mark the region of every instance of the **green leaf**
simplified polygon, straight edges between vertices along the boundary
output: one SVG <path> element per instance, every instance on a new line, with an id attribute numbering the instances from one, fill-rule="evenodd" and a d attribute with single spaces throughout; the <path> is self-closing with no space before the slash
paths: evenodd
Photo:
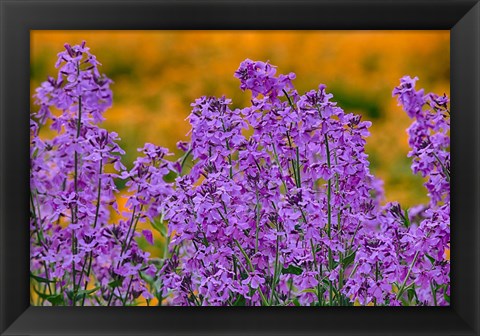
<path id="1" fill-rule="evenodd" d="M 233 306 L 245 306 L 246 301 L 244 296 L 240 295 L 239 295 L 237 299 L 234 303 Z"/>
<path id="2" fill-rule="evenodd" d="M 45 300 L 51 295 L 48 294 L 42 293 L 35 288 L 35 286 L 33 286 L 33 289 L 36 294 L 41 298 Z"/>
<path id="3" fill-rule="evenodd" d="M 403 217 L 404 224 L 406 227 L 407 229 L 410 225 L 410 221 L 409 218 L 408 211 L 409 210 L 405 209 L 404 214 L 404 219 Z"/>
<path id="4" fill-rule="evenodd" d="M 80 296 L 87 295 L 87 296 L 95 292 L 99 289 L 101 288 L 99 287 L 95 287 L 95 288 L 88 290 L 81 290 L 77 292 L 77 299 Z"/>
<path id="5" fill-rule="evenodd" d="M 435 263 L 435 259 L 429 255 L 427 254 L 424 255 L 428 258 L 432 265 L 436 264 Z"/>
<path id="6" fill-rule="evenodd" d="M 118 287 L 122 285 L 123 280 L 117 279 L 118 280 L 114 280 L 109 283 L 108 286 L 114 288 Z"/>
<path id="7" fill-rule="evenodd" d="M 293 302 L 295 306 L 301 306 L 301 305 L 298 299 L 296 298 L 294 298 L 292 302 Z"/>
<path id="8" fill-rule="evenodd" d="M 153 219 L 155 220 L 151 222 L 153 228 L 157 231 L 164 237 L 167 235 L 167 231 L 163 221 L 160 219 Z"/>
<path id="9" fill-rule="evenodd" d="M 241 280 L 244 280 L 248 278 L 248 274 L 245 272 L 240 272 L 240 276 Z"/>
<path id="10" fill-rule="evenodd" d="M 401 296 L 400 301 L 401 301 L 403 306 L 411 306 L 411 302 L 407 301 L 407 300 L 402 294 L 402 298 Z"/>
<path id="11" fill-rule="evenodd" d="M 325 278 L 324 278 L 321 283 L 322 283 L 328 287 L 326 287 L 327 289 L 330 284 L 330 280 Z"/>
<path id="12" fill-rule="evenodd" d="M 410 287 L 407 290 L 407 294 L 409 302 L 412 303 L 413 299 L 415 299 L 417 305 L 418 303 L 418 298 L 415 289 L 416 288 Z"/>
<path id="13" fill-rule="evenodd" d="M 35 288 L 35 286 L 33 286 L 33 289 L 34 291 L 39 297 L 52 303 L 52 305 L 64 305 L 64 299 L 62 294 L 58 294 L 54 295 L 42 293 Z"/>
<path id="14" fill-rule="evenodd" d="M 355 261 L 356 251 L 355 251 L 353 252 L 347 256 L 343 258 L 342 264 L 344 268 L 346 268 Z"/>
<path id="15" fill-rule="evenodd" d="M 147 275 L 143 272 L 139 272 L 140 277 L 145 281 L 150 284 L 153 284 L 154 283 L 156 279 L 151 277 L 152 276 Z"/>
<path id="16" fill-rule="evenodd" d="M 33 275 L 35 274 L 30 273 L 30 277 L 37 281 L 37 282 L 42 283 L 54 283 L 57 281 L 53 280 L 49 280 L 45 278 L 39 276 Z"/>
<path id="17" fill-rule="evenodd" d="M 293 274 L 298 275 L 302 274 L 303 270 L 302 269 L 298 267 L 293 265 L 289 265 L 288 268 L 283 268 L 282 270 L 282 274 Z"/>
<path id="18" fill-rule="evenodd" d="M 411 303 L 412 301 L 415 296 L 415 291 L 410 289 L 407 290 L 408 299 Z"/>
<path id="19" fill-rule="evenodd" d="M 63 305 L 64 302 L 63 295 L 59 294 L 55 295 L 51 295 L 46 298 L 51 304 L 55 306 L 62 305 Z"/>
<path id="20" fill-rule="evenodd" d="M 68 299 L 73 300 L 73 292 L 72 290 L 68 290 L 66 291 L 67 297 Z"/>
<path id="21" fill-rule="evenodd" d="M 445 287 L 443 293 L 445 301 L 448 301 L 446 302 L 450 303 L 450 297 L 451 296 L 447 295 L 447 289 L 445 285 Z"/>

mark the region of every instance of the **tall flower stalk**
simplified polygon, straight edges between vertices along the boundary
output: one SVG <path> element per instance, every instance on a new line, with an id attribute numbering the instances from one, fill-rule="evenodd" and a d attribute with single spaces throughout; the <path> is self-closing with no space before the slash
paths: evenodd
<path id="1" fill-rule="evenodd" d="M 99 63 L 84 43 L 75 46 L 65 45 L 65 51 L 59 53 L 56 66 L 59 70 L 57 78 L 50 78 L 37 89 L 35 99 L 40 108 L 31 121 L 31 197 L 32 229 L 39 238 L 31 241 L 31 267 L 34 289 L 42 302 L 54 305 L 104 304 L 108 293 L 113 293 L 121 285 L 115 281 L 121 273 L 114 265 L 119 262 L 125 266 L 131 261 L 118 254 L 119 239 L 122 234 L 124 222 L 110 224 L 111 212 L 117 210 L 115 178 L 119 176 L 115 173 L 106 173 L 103 168 L 107 167 L 118 172 L 125 169 L 120 159 L 124 152 L 117 143 L 119 139 L 117 134 L 101 128 L 97 125 L 104 120 L 103 114 L 112 104 L 111 80 L 98 72 Z M 129 259 L 136 258 L 135 263 L 144 263 L 147 255 L 134 244 L 129 251 Z M 38 133 L 39 127 L 49 127 L 57 134 L 51 139 L 41 139 Z M 48 291 L 39 289 L 43 283 Z"/>

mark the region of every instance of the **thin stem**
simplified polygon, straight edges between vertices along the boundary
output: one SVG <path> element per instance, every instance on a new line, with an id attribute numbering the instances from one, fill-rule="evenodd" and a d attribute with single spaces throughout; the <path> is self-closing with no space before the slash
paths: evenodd
<path id="1" fill-rule="evenodd" d="M 272 140 L 272 146 L 274 155 L 274 159 L 280 171 L 281 175 L 282 176 L 283 176 L 283 170 L 279 160 L 278 154 L 276 150 L 275 144 L 273 142 L 273 138 L 271 134 L 270 133 L 270 137 Z M 289 191 L 288 190 L 286 183 L 282 177 L 282 182 L 282 183 L 285 189 L 285 192 Z"/>
<path id="2" fill-rule="evenodd" d="M 133 228 L 132 232 L 124 250 L 124 252 L 129 249 L 131 243 L 135 234 L 138 222 L 140 218 L 140 215 L 137 215 Z M 143 206 L 142 206 L 140 211 L 142 211 Z"/>
<path id="3" fill-rule="evenodd" d="M 101 183 L 103 164 L 103 159 L 101 156 L 99 167 L 99 173 L 97 191 L 97 201 L 96 208 L 95 217 L 93 225 L 93 228 L 96 228 L 97 223 L 99 215 L 100 203 L 101 189 L 102 185 Z"/>
<path id="4" fill-rule="evenodd" d="M 292 159 L 291 161 L 292 169 L 293 169 L 294 177 L 297 187 L 300 188 L 301 180 L 300 182 L 299 167 L 299 151 L 297 146 L 296 151 L 297 166 L 296 167 Z M 285 89 L 281 89 L 287 98 L 288 102 L 292 109 L 296 110 L 296 109 L 290 97 Z M 288 130 L 286 133 L 290 148 L 294 149 L 293 148 L 291 138 Z M 291 123 L 290 126 L 290 130 L 292 126 L 292 124 Z"/>
<path id="5" fill-rule="evenodd" d="M 258 251 L 258 241 L 259 237 L 260 221 L 260 210 L 261 212 L 259 198 L 258 188 L 256 188 L 256 222 L 255 241 L 255 253 L 259 252 Z"/>
<path id="6" fill-rule="evenodd" d="M 84 290 L 88 290 L 87 289 L 90 275 L 92 263 L 92 258 L 93 254 L 91 250 L 89 253 L 88 262 L 88 266 L 86 275 L 86 279 L 84 287 Z M 85 293 L 84 295 L 83 293 L 81 306 L 84 306 L 86 297 Z M 79 285 L 80 287 L 80 283 L 79 281 Z"/>
<path id="7" fill-rule="evenodd" d="M 254 272 L 254 267 L 248 255 L 245 251 L 240 244 L 237 239 L 234 239 L 234 242 L 240 250 L 242 254 L 245 258 L 249 267 L 251 272 Z"/>
<path id="8" fill-rule="evenodd" d="M 133 279 L 133 275 L 132 277 L 131 275 L 129 285 L 128 284 L 127 289 L 124 299 L 122 300 L 123 306 L 125 306 L 128 299 L 128 295 L 130 290 Z"/>
<path id="9" fill-rule="evenodd" d="M 38 245 L 43 247 L 44 249 L 45 247 L 44 236 L 43 231 L 42 226 L 43 225 L 38 223 L 38 217 L 36 213 L 36 211 L 40 212 L 39 208 L 37 206 L 37 211 L 36 209 L 34 199 L 32 193 L 30 193 L 30 197 L 32 209 L 32 213 L 35 225 L 37 236 L 37 241 Z M 41 263 L 43 264 L 45 271 L 45 276 L 48 282 L 45 285 L 44 291 L 45 293 L 48 288 L 48 291 L 50 295 L 52 294 L 52 290 L 50 286 L 50 281 L 49 270 L 46 262 Z M 55 284 L 54 286 L 54 292 L 56 291 Z"/>
<path id="10" fill-rule="evenodd" d="M 298 181 L 298 185 L 300 188 L 301 184 L 301 179 L 300 164 L 299 149 L 300 148 L 296 147 L 296 162 L 297 166 L 296 168 Z"/>
<path id="11" fill-rule="evenodd" d="M 74 163 L 73 182 L 75 190 L 75 195 L 78 199 L 78 153 L 75 148 Z M 80 138 L 80 130 L 82 123 L 82 96 L 78 96 L 78 109 L 77 128 L 77 132 L 76 139 Z M 75 284 L 76 271 L 75 268 L 75 262 L 76 261 L 72 260 L 72 276 L 73 296 L 72 305 L 75 306 L 77 293 L 76 295 L 78 289 Z M 78 221 L 78 205 L 76 202 L 72 212 L 72 223 L 77 225 Z M 72 230 L 72 255 L 78 254 L 77 253 L 75 230 Z"/>
<path id="12" fill-rule="evenodd" d="M 406 283 L 415 264 L 418 257 L 420 251 L 417 251 L 412 262 L 412 263 L 409 268 L 406 276 L 397 294 L 397 300 L 400 298 L 404 291 Z"/>
<path id="13" fill-rule="evenodd" d="M 344 268 L 343 262 L 344 254 L 341 252 L 339 252 L 339 259 L 340 261 L 339 266 L 340 264 L 339 276 L 338 291 L 342 290 L 343 285 L 343 281 L 345 269 Z M 337 230 L 340 234 L 341 230 L 341 210 L 337 210 Z M 338 173 L 335 173 L 335 180 L 336 188 L 335 188 L 337 195 L 339 194 L 340 190 L 339 181 L 339 177 Z M 334 154 L 335 165 L 338 166 L 338 161 L 337 154 L 335 151 Z"/>
<path id="14" fill-rule="evenodd" d="M 209 243 L 205 233 L 199 223 L 197 223 L 197 227 L 199 232 L 203 235 L 203 242 L 204 246 L 209 247 L 210 244 Z M 188 201 L 192 208 L 193 209 L 195 208 L 195 206 L 191 198 L 188 198 Z M 215 200 L 213 196 L 211 196 L 213 204 L 214 202 L 215 204 Z M 196 218 L 197 216 L 197 215 L 195 211 L 193 210 L 193 213 Z M 218 213 L 219 211 L 220 216 L 222 216 L 219 210 L 217 209 Z"/>
<path id="15" fill-rule="evenodd" d="M 285 89 L 282 89 L 283 92 L 287 98 L 288 101 L 290 106 L 294 109 L 295 109 L 295 108 L 292 101 L 291 100 L 291 99 Z"/>
<path id="16" fill-rule="evenodd" d="M 125 241 L 122 243 L 122 247 L 120 255 L 120 259 L 122 257 L 126 250 L 128 250 L 130 244 L 135 232 L 136 226 L 140 217 L 141 216 L 137 215 L 135 220 L 136 205 L 134 207 L 131 218 L 129 228 L 125 237 Z M 110 296 L 107 303 L 107 306 L 110 306 L 116 287 L 111 290 Z M 118 268 L 120 264 L 120 260 L 119 262 L 118 260 L 116 268 Z M 140 210 L 141 213 L 143 207 L 143 205 Z M 130 240 L 130 233 L 131 231 L 132 233 Z M 121 294 L 119 290 L 119 294 L 121 298 Z M 132 227 L 133 228 L 133 232 L 132 232 Z"/>
<path id="17" fill-rule="evenodd" d="M 296 159 L 295 164 L 292 160 L 292 167 L 294 174 L 294 178 L 296 182 L 297 188 L 301 188 L 301 181 L 300 162 L 299 149 L 300 148 L 296 147 Z M 317 281 L 319 282 L 317 285 L 317 296 L 320 303 L 321 294 L 320 283 L 322 275 L 321 274 L 321 268 L 318 269 L 319 273 L 317 276 Z M 313 259 L 314 259 L 314 264 L 318 266 L 316 257 L 315 248 L 312 238 L 310 241 Z M 305 225 L 307 225 L 307 221 L 306 216 L 302 208 L 299 207 L 304 221 Z M 287 137 L 290 148 L 294 149 L 293 148 L 291 138 L 289 133 L 287 130 Z M 288 100 L 291 107 L 295 109 L 295 108 L 289 96 L 284 89 L 284 94 L 286 95 Z M 332 289 L 331 287 L 330 297 L 332 297 Z M 328 256 L 331 258 L 331 255 Z"/>
<path id="18" fill-rule="evenodd" d="M 441 166 L 442 170 L 445 175 L 446 178 L 449 183 L 450 181 L 450 175 L 448 171 L 444 165 L 438 157 L 433 151 L 432 153 L 438 162 Z"/>
<path id="19" fill-rule="evenodd" d="M 186 162 L 186 161 L 192 152 L 193 150 L 193 148 L 190 148 L 185 154 L 182 158 L 180 167 L 180 171 L 179 174 L 182 175 L 182 173 L 184 166 Z"/>
<path id="20" fill-rule="evenodd" d="M 327 193 L 328 211 L 328 215 L 327 232 L 329 239 L 331 236 L 331 186 L 331 179 L 328 180 Z M 325 133 L 325 143 L 326 147 L 327 165 L 330 170 L 331 169 L 330 154 L 328 139 L 327 135 Z"/>
<path id="21" fill-rule="evenodd" d="M 74 188 L 76 197 L 78 198 L 78 153 L 75 148 L 74 159 Z M 77 125 L 76 140 L 78 140 L 80 133 L 81 128 L 82 106 L 82 98 L 81 94 L 78 98 L 78 112 Z M 74 260 L 72 260 L 72 276 L 73 296 L 72 305 L 75 306 L 76 304 L 76 294 L 78 289 L 75 284 L 76 273 Z M 75 203 L 74 209 L 72 209 L 72 223 L 77 224 L 78 222 L 78 203 Z M 76 242 L 76 236 L 75 231 L 76 230 L 72 229 L 72 255 L 75 255 L 77 253 Z M 79 64 L 77 64 L 77 76 L 80 73 Z"/>
<path id="22" fill-rule="evenodd" d="M 435 306 L 439 305 L 437 303 L 437 295 L 435 287 L 434 289 L 433 281 L 430 281 L 430 286 L 433 298 L 434 303 L 434 307 Z"/>
<path id="23" fill-rule="evenodd" d="M 132 213 L 131 219 L 130 221 L 129 228 L 125 237 L 125 241 L 122 243 L 122 247 L 121 254 L 123 254 L 125 245 L 130 235 L 131 229 L 132 229 L 135 218 L 136 212 L 136 206 L 134 206 Z"/>
<path id="24" fill-rule="evenodd" d="M 39 245 L 43 244 L 44 240 L 43 230 L 41 225 L 38 224 L 38 220 L 37 218 L 35 206 L 33 196 L 31 192 L 30 194 L 30 199 L 32 208 L 32 212 L 35 226 L 37 235 L 37 241 Z"/>
<path id="25" fill-rule="evenodd" d="M 276 252 L 275 256 L 274 273 L 272 280 L 271 289 L 270 301 L 270 305 L 272 305 L 273 301 L 273 299 L 277 283 L 279 255 L 279 235 L 277 234 L 276 241 Z M 278 234 L 278 225 L 276 225 L 277 229 L 277 232 Z"/>
<path id="26" fill-rule="evenodd" d="M 316 264 L 318 268 L 317 282 L 318 280 L 317 289 L 317 296 L 320 304 L 321 298 L 321 288 L 320 283 L 322 276 L 321 271 L 321 267 L 318 267 L 318 265 L 316 255 L 316 251 L 314 246 L 313 239 L 310 239 L 310 242 L 312 254 L 315 266 Z"/>
<path id="27" fill-rule="evenodd" d="M 227 138 L 225 141 L 227 150 L 229 151 L 228 158 L 230 167 L 229 170 L 230 179 L 233 179 L 233 171 L 232 160 L 230 148 L 229 143 Z M 226 128 L 225 128 L 223 120 L 222 121 L 222 127 L 224 132 L 226 132 Z"/>
<path id="28" fill-rule="evenodd" d="M 289 161 L 292 167 L 294 180 L 297 187 L 298 188 L 300 188 L 300 184 L 299 175 L 296 168 L 297 168 L 298 164 L 295 163 L 294 160 L 289 159 Z M 289 147 L 293 149 L 292 141 L 290 135 L 288 131 L 286 133 L 288 141 Z M 298 152 L 298 146 L 297 148 L 297 154 Z M 291 128 L 291 125 L 290 126 Z"/>
<path id="29" fill-rule="evenodd" d="M 234 239 L 234 241 L 237 246 L 240 250 L 246 260 L 252 274 L 253 274 L 255 270 L 253 265 L 250 259 L 247 254 L 238 241 L 239 240 Z M 268 302 L 265 297 L 263 293 L 260 288 L 259 286 L 257 289 L 257 290 L 264 304 L 264 305 L 268 306 Z"/>
<path id="30" fill-rule="evenodd" d="M 101 190 L 101 177 L 103 166 L 103 158 L 100 159 L 99 170 L 98 185 L 96 210 L 95 215 L 94 223 L 93 224 L 93 228 L 96 228 L 97 223 L 99 214 Z M 90 251 L 88 257 L 88 266 L 86 276 L 86 281 L 84 286 L 84 290 L 86 290 L 88 285 L 91 268 L 92 263 L 93 253 L 94 252 Z M 82 298 L 82 304 L 80 305 L 84 306 L 86 295 L 84 294 Z M 83 274 L 83 270 L 80 278 L 78 286 L 80 286 Z"/>
<path id="31" fill-rule="evenodd" d="M 331 210 L 331 190 L 332 186 L 331 179 L 328 179 L 327 192 L 328 213 L 327 232 L 328 238 L 331 238 L 332 211 Z M 324 135 L 325 139 L 326 150 L 327 162 L 328 168 L 331 169 L 330 151 L 329 146 L 328 138 L 327 134 Z M 328 267 L 331 272 L 333 266 L 333 262 L 332 251 L 330 247 L 328 249 Z M 330 305 L 333 305 L 333 288 L 332 281 L 329 281 L 330 285 L 329 286 L 329 293 Z"/>
<path id="32" fill-rule="evenodd" d="M 107 303 L 107 306 L 110 306 L 112 299 L 114 295 L 114 292 L 117 287 L 114 287 L 114 289 L 113 287 Z"/>

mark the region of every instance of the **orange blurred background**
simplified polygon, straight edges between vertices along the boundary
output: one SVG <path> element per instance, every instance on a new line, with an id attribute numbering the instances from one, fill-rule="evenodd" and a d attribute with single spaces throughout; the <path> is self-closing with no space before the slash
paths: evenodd
<path id="1" fill-rule="evenodd" d="M 190 104 L 201 95 L 226 96 L 233 99 L 233 107 L 243 107 L 250 103 L 250 93 L 239 90 L 239 81 L 232 75 L 245 58 L 267 61 L 278 67 L 277 73 L 296 72 L 297 78 L 293 81 L 300 94 L 315 88 L 323 82 L 342 108 L 349 112 L 359 113 L 372 122 L 371 136 L 366 143 L 373 173 L 384 180 L 387 200 L 396 200 L 406 207 L 427 202 L 422 178 L 411 174 L 406 129 L 411 122 L 392 97 L 391 92 L 403 75 L 419 76 L 418 86 L 439 94 L 449 94 L 450 66 L 449 31 L 31 31 L 31 94 L 48 75 L 56 75 L 55 63 L 57 53 L 63 50 L 64 43 L 77 44 L 85 40 L 102 65 L 100 71 L 113 80 L 114 105 L 106 113 L 104 127 L 119 134 L 122 139 L 120 144 L 127 152 L 124 162 L 129 168 L 145 142 L 151 142 L 168 148 L 179 156 L 175 143 L 180 140 L 186 140 L 190 125 L 185 119 L 190 112 Z M 31 111 L 38 110 L 31 100 Z"/>

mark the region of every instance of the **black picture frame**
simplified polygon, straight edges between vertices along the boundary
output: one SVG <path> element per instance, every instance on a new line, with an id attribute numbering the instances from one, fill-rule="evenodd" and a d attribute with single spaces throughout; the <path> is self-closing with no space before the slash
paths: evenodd
<path id="1" fill-rule="evenodd" d="M 0 334 L 8 335 L 257 335 L 480 335 L 480 305 L 480 173 L 480 3 L 475 0 L 388 1 L 364 0 L 314 0 L 206 1 L 60 0 L 0 0 L 0 61 L 0 172 Z M 29 66 L 30 30 L 37 29 L 328 29 L 448 29 L 451 33 L 451 110 L 453 114 L 451 138 L 452 173 L 451 180 L 452 223 L 451 246 L 452 301 L 450 307 L 402 307 L 394 308 L 324 307 L 220 308 L 208 307 L 197 309 L 181 307 L 70 307 L 29 307 L 29 247 L 28 243 L 29 182 Z"/>

